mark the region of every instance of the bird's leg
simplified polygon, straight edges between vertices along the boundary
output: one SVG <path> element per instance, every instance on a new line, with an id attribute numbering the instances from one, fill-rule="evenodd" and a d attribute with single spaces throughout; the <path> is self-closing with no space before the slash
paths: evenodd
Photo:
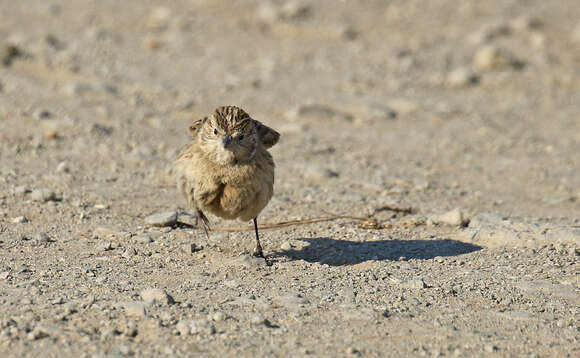
<path id="1" fill-rule="evenodd" d="M 264 259 L 269 267 L 271 264 L 268 260 L 263 254 L 263 251 L 259 240 L 258 227 L 257 222 L 257 218 L 254 218 L 253 220 L 255 232 L 256 234 L 256 247 L 253 254 L 254 256 L 264 258 Z"/>
<path id="2" fill-rule="evenodd" d="M 199 228 L 201 221 L 201 225 L 203 228 L 207 237 L 209 238 L 209 233 L 207 232 L 211 230 L 208 219 L 201 210 L 197 209 L 196 210 L 196 228 Z"/>

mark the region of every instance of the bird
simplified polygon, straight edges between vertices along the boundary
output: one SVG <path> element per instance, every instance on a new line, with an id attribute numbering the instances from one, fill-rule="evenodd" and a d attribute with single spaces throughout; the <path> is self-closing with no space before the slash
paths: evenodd
<path id="1" fill-rule="evenodd" d="M 256 240 L 256 246 L 252 255 L 266 259 L 259 238 L 257 218 L 260 213 L 267 205 L 273 195 L 275 163 L 268 150 L 279 141 L 280 135 L 277 131 L 252 118 L 247 112 L 236 106 L 220 106 L 211 115 L 193 121 L 188 129 L 192 139 L 181 152 L 175 162 L 176 183 L 178 188 L 184 195 L 189 205 L 195 211 L 196 227 L 202 225 L 206 233 L 211 230 L 209 221 L 205 213 L 209 212 L 220 218 L 231 220 L 253 221 Z"/>

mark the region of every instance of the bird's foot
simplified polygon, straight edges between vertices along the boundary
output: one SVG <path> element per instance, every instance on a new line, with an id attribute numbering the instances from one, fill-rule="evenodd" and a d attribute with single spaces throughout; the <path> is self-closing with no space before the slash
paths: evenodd
<path id="1" fill-rule="evenodd" d="M 196 228 L 198 228 L 202 226 L 207 236 L 209 237 L 209 233 L 207 232 L 211 231 L 210 224 L 209 220 L 201 210 L 196 210 Z"/>
<path id="2" fill-rule="evenodd" d="M 260 245 L 257 245 L 253 253 L 253 256 L 261 258 L 265 260 L 267 266 L 272 266 L 272 262 L 266 257 L 264 256 L 263 251 Z"/>

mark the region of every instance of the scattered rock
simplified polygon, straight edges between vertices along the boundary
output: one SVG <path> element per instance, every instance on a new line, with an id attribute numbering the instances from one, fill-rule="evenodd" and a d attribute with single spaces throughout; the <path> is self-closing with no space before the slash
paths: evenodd
<path id="1" fill-rule="evenodd" d="M 205 319 L 199 319 L 195 320 L 182 320 L 177 323 L 176 328 L 180 334 L 180 335 L 185 336 L 192 334 L 195 335 L 213 335 L 216 331 L 215 326 L 209 321 Z"/>
<path id="2" fill-rule="evenodd" d="M 52 49 L 56 51 L 61 51 L 65 49 L 66 47 L 66 43 L 60 39 L 58 38 L 53 34 L 47 34 L 45 37 L 45 41 L 48 46 Z"/>
<path id="3" fill-rule="evenodd" d="M 172 226 L 177 223 L 178 215 L 177 211 L 170 211 L 172 212 L 167 212 L 154 214 L 149 216 L 145 218 L 145 221 L 148 225 L 161 227 L 168 226 Z"/>
<path id="4" fill-rule="evenodd" d="M 511 69 L 519 69 L 523 68 L 524 64 L 507 51 L 491 45 L 487 45 L 478 49 L 473 58 L 473 64 L 476 69 L 481 70 Z"/>
<path id="5" fill-rule="evenodd" d="M 448 73 L 446 80 L 447 85 L 451 87 L 464 87 L 474 85 L 478 83 L 479 79 L 478 75 L 468 68 L 458 68 Z"/>
<path id="6" fill-rule="evenodd" d="M 280 249 L 283 250 L 288 251 L 292 249 L 292 246 L 290 242 L 288 241 L 283 242 L 280 246 Z"/>
<path id="7" fill-rule="evenodd" d="M 46 130 L 43 135 L 45 139 L 50 140 L 59 138 L 59 135 L 57 131 L 53 130 Z"/>
<path id="8" fill-rule="evenodd" d="M 156 288 L 150 288 L 141 291 L 140 294 L 143 300 L 147 305 L 151 305 L 157 303 L 164 305 L 169 305 L 174 303 L 174 299 L 163 290 Z"/>
<path id="9" fill-rule="evenodd" d="M 345 351 L 346 354 L 349 355 L 360 355 L 360 351 L 353 347 L 348 347 Z"/>
<path id="10" fill-rule="evenodd" d="M 40 202 L 54 201 L 58 199 L 56 195 L 52 190 L 48 189 L 36 189 L 32 191 L 31 196 L 32 200 Z"/>
<path id="11" fill-rule="evenodd" d="M 415 278 L 410 280 L 402 282 L 402 284 L 403 286 L 411 289 L 420 289 L 427 288 L 427 286 L 422 278 Z"/>
<path id="12" fill-rule="evenodd" d="M 33 112 L 34 119 L 35 118 L 41 120 L 49 119 L 52 117 L 52 113 L 49 110 L 45 109 L 38 109 Z"/>
<path id="13" fill-rule="evenodd" d="M 22 56 L 23 54 L 22 50 L 18 47 L 12 44 L 8 44 L 1 47 L 0 48 L 0 60 L 4 66 L 8 67 L 9 66 L 10 66 L 15 59 Z"/>
<path id="14" fill-rule="evenodd" d="M 391 108 L 382 104 L 374 103 L 368 103 L 363 106 L 356 111 L 358 119 L 367 120 L 395 120 L 398 116 L 397 112 Z"/>
<path id="15" fill-rule="evenodd" d="M 118 307 L 123 308 L 127 316 L 131 317 L 140 318 L 145 317 L 147 312 L 146 311 L 146 306 L 144 303 L 140 302 L 132 301 L 128 301 L 130 302 L 121 302 L 116 305 Z"/>
<path id="16" fill-rule="evenodd" d="M 150 243 L 154 241 L 151 234 L 147 233 L 143 233 L 145 234 L 140 234 L 133 237 L 133 240 L 138 243 L 142 244 L 146 244 Z"/>
<path id="17" fill-rule="evenodd" d="M 227 319 L 227 315 L 224 313 L 220 311 L 216 312 L 212 315 L 212 320 L 216 322 L 224 321 Z"/>
<path id="18" fill-rule="evenodd" d="M 103 242 L 96 246 L 99 251 L 108 251 L 113 250 L 113 246 L 111 242 Z"/>
<path id="19" fill-rule="evenodd" d="M 122 258 L 128 259 L 137 255 L 137 251 L 133 248 L 127 248 L 121 255 Z"/>
<path id="20" fill-rule="evenodd" d="M 419 106 L 415 103 L 405 99 L 393 99 L 388 102 L 388 107 L 398 115 L 396 116 L 405 116 L 411 114 L 416 111 L 417 111 L 418 107 Z"/>
<path id="21" fill-rule="evenodd" d="M 497 351 L 498 349 L 498 347 L 490 343 L 491 344 L 487 344 L 484 346 L 484 350 L 488 353 L 491 353 Z"/>
<path id="22" fill-rule="evenodd" d="M 36 340 L 48 337 L 58 338 L 64 334 L 64 331 L 54 326 L 43 324 L 39 324 L 28 334 L 27 338 L 30 340 Z"/>
<path id="23" fill-rule="evenodd" d="M 185 254 L 190 254 L 203 250 L 203 247 L 198 245 L 195 243 L 187 243 L 182 245 L 182 249 Z"/>
<path id="24" fill-rule="evenodd" d="M 56 169 L 56 173 L 68 173 L 70 170 L 68 163 L 63 161 L 58 164 Z"/>
<path id="25" fill-rule="evenodd" d="M 311 10 L 309 5 L 302 2 L 302 1 L 291 0 L 285 2 L 281 7 L 279 13 L 280 18 L 287 21 L 294 20 L 298 20 L 306 18 L 310 13 Z"/>
<path id="26" fill-rule="evenodd" d="M 102 225 L 104 226 L 100 226 L 93 230 L 93 238 L 97 238 L 102 239 L 114 237 L 121 237 L 124 232 L 118 228 L 113 226 L 108 226 Z"/>
<path id="27" fill-rule="evenodd" d="M 12 220 L 13 223 L 24 223 L 28 222 L 28 219 L 24 216 L 17 216 L 19 217 L 14 217 Z"/>
<path id="28" fill-rule="evenodd" d="M 464 226 L 469 223 L 469 219 L 465 215 L 458 207 L 446 213 L 432 218 L 432 221 L 437 224 L 440 224 L 452 226 Z"/>
<path id="29" fill-rule="evenodd" d="M 521 32 L 526 32 L 532 30 L 540 30 L 543 26 L 543 22 L 539 19 L 535 17 L 527 15 L 523 15 L 516 18 L 510 22 L 510 26 L 513 30 Z"/>
<path id="30" fill-rule="evenodd" d="M 255 314 L 250 317 L 250 323 L 253 325 L 268 325 L 269 323 L 268 321 L 263 315 L 259 314 Z"/>
<path id="31" fill-rule="evenodd" d="M 191 321 L 180 320 L 176 325 L 176 329 L 182 337 L 183 336 L 187 336 L 191 333 L 190 322 Z"/>
<path id="32" fill-rule="evenodd" d="M 35 239 L 39 242 L 52 242 L 55 241 L 51 239 L 49 235 L 44 232 L 39 232 L 35 235 Z"/>
<path id="33" fill-rule="evenodd" d="M 106 137 L 110 136 L 113 132 L 114 128 L 109 126 L 105 126 L 97 123 L 92 123 L 89 130 L 91 134 L 100 137 Z"/>
<path id="34" fill-rule="evenodd" d="M 179 223 L 194 227 L 196 226 L 196 220 L 195 216 L 185 212 L 179 212 L 177 216 L 177 223 Z"/>
<path id="35" fill-rule="evenodd" d="M 14 194 L 20 196 L 22 196 L 26 194 L 31 192 L 31 190 L 24 186 L 17 186 L 14 190 Z"/>

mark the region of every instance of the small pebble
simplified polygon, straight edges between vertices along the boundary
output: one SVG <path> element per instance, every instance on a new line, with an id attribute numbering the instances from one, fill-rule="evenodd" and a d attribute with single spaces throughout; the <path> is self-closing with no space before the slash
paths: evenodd
<path id="1" fill-rule="evenodd" d="M 12 219 L 13 224 L 14 223 L 24 223 L 28 222 L 28 219 L 24 216 L 19 216 Z"/>
<path id="2" fill-rule="evenodd" d="M 63 161 L 58 164 L 56 170 L 57 173 L 68 173 L 70 170 L 68 163 Z"/>
<path id="3" fill-rule="evenodd" d="M 484 350 L 489 353 L 490 353 L 494 352 L 498 350 L 498 347 L 492 344 L 487 344 L 484 346 Z"/>
<path id="4" fill-rule="evenodd" d="M 23 55 L 23 53 L 21 49 L 15 45 L 9 44 L 0 47 L 0 60 L 4 66 L 9 66 L 12 64 L 13 60 Z"/>
<path id="5" fill-rule="evenodd" d="M 511 28 L 517 31 L 523 32 L 533 30 L 540 30 L 543 26 L 542 21 L 538 18 L 527 15 L 523 15 L 516 18 L 509 24 Z"/>
<path id="6" fill-rule="evenodd" d="M 150 289 L 145 289 L 140 292 L 140 295 L 145 303 L 148 305 L 158 303 L 162 305 L 168 305 L 174 302 L 173 298 L 164 291 L 164 290 L 156 288 L 148 288 Z"/>
<path id="7" fill-rule="evenodd" d="M 128 259 L 136 255 L 137 255 L 137 251 L 133 248 L 127 248 L 122 254 L 121 256 L 126 259 Z"/>
<path id="8" fill-rule="evenodd" d="M 41 120 L 50 119 L 52 116 L 51 112 L 49 110 L 45 109 L 38 109 L 33 112 L 33 115 L 36 119 Z"/>
<path id="9" fill-rule="evenodd" d="M 123 231 L 118 228 L 111 226 L 107 226 L 103 225 L 98 227 L 94 230 L 93 231 L 93 238 L 97 238 L 102 239 L 112 237 L 117 237 L 122 236 L 123 232 Z"/>
<path id="10" fill-rule="evenodd" d="M 476 69 L 481 70 L 507 69 L 511 68 L 516 69 L 523 67 L 523 64 L 506 51 L 492 45 L 486 45 L 477 50 L 473 58 L 473 64 Z"/>
<path id="11" fill-rule="evenodd" d="M 309 6 L 301 1 L 291 0 L 284 3 L 280 9 L 279 14 L 280 18 L 287 21 L 292 20 L 297 20 L 302 19 L 308 16 L 311 10 Z"/>
<path id="12" fill-rule="evenodd" d="M 109 251 L 113 249 L 112 243 L 110 242 L 101 242 L 97 247 L 98 250 L 101 251 Z"/>
<path id="13" fill-rule="evenodd" d="M 57 200 L 56 194 L 51 190 L 49 189 L 36 189 L 32 191 L 31 196 L 32 200 L 40 202 L 54 201 Z"/>
<path id="14" fill-rule="evenodd" d="M 188 321 L 180 320 L 176 325 L 176 329 L 182 337 L 183 336 L 187 336 L 190 334 L 191 334 L 190 322 Z"/>
<path id="15" fill-rule="evenodd" d="M 49 236 L 49 235 L 44 232 L 40 232 L 35 235 L 35 239 L 39 242 L 49 242 L 53 241 Z"/>
<path id="16" fill-rule="evenodd" d="M 280 245 L 280 249 L 283 250 L 288 251 L 292 249 L 292 246 L 290 242 L 288 241 L 286 241 Z"/>
<path id="17" fill-rule="evenodd" d="M 52 326 L 43 324 L 39 324 L 28 334 L 27 338 L 30 340 L 36 340 L 48 337 L 56 338 L 63 335 L 64 331 L 59 328 Z"/>
<path id="18" fill-rule="evenodd" d="M 190 254 L 194 253 L 203 249 L 202 247 L 194 243 L 187 243 L 182 245 L 182 249 L 185 254 Z"/>
<path id="19" fill-rule="evenodd" d="M 446 213 L 432 218 L 433 222 L 440 224 L 452 226 L 465 226 L 470 221 L 466 217 L 464 213 L 458 208 L 456 208 Z"/>
<path id="20" fill-rule="evenodd" d="M 427 286 L 422 278 L 416 278 L 408 281 L 404 282 L 404 286 L 408 288 L 415 289 L 422 289 L 427 287 Z"/>
<path id="21" fill-rule="evenodd" d="M 140 302 L 131 301 L 129 302 L 122 302 L 117 304 L 117 307 L 123 308 L 128 317 L 133 317 L 139 318 L 147 316 L 146 315 L 146 308 L 144 303 Z"/>
<path id="22" fill-rule="evenodd" d="M 467 68 L 459 68 L 450 72 L 447 76 L 446 83 L 447 81 L 448 86 L 453 87 L 464 87 L 474 85 L 478 83 L 479 77 L 474 72 Z"/>
<path id="23" fill-rule="evenodd" d="M 253 325 L 267 325 L 268 320 L 262 315 L 260 314 L 254 314 L 250 319 L 250 323 Z"/>
<path id="24" fill-rule="evenodd" d="M 153 226 L 161 226 L 159 227 L 168 226 L 176 225 L 178 217 L 178 213 L 174 211 L 170 211 L 172 212 L 167 212 L 154 214 L 147 217 L 145 219 L 146 224 Z"/>
<path id="25" fill-rule="evenodd" d="M 31 190 L 24 186 L 17 186 L 14 190 L 14 194 L 17 195 L 21 196 L 31 192 Z"/>
<path id="26" fill-rule="evenodd" d="M 209 321 L 205 319 L 200 319 L 196 320 L 192 320 L 190 324 L 191 332 L 193 334 L 199 334 L 210 335 L 215 333 L 216 331 L 215 326 Z"/>
<path id="27" fill-rule="evenodd" d="M 227 319 L 227 315 L 225 313 L 221 312 L 217 312 L 212 315 L 212 320 L 217 322 L 221 321 L 225 321 Z"/>
<path id="28" fill-rule="evenodd" d="M 154 241 L 151 234 L 146 233 L 144 234 L 140 234 L 133 237 L 133 240 L 141 244 L 146 244 L 150 243 Z"/>

